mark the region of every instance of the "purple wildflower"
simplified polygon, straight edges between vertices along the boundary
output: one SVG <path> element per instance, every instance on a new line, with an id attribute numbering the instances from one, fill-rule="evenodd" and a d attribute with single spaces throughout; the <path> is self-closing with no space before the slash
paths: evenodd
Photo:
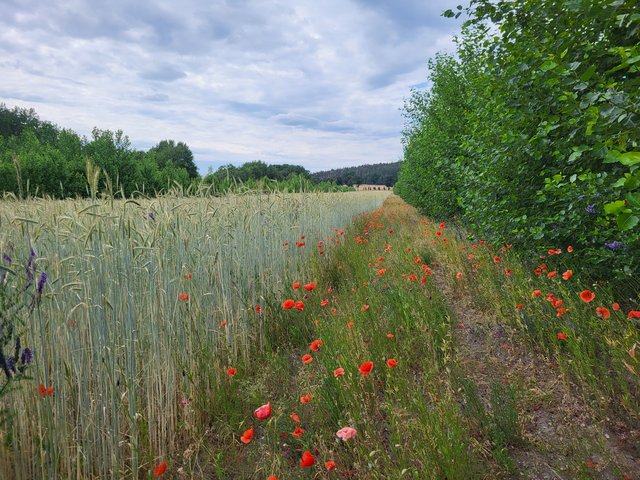
<path id="1" fill-rule="evenodd" d="M 45 284 L 47 280 L 47 276 L 46 272 L 42 272 L 40 278 L 38 282 L 37 289 L 38 294 L 41 294 Z"/>
<path id="2" fill-rule="evenodd" d="M 22 352 L 21 359 L 21 363 L 24 365 L 28 365 L 32 363 L 33 359 L 33 353 L 30 348 L 25 348 Z"/>
<path id="3" fill-rule="evenodd" d="M 622 242 L 617 241 L 614 241 L 610 242 L 605 242 L 605 246 L 609 249 L 613 251 L 615 251 L 619 250 L 624 246 Z"/>
<path id="4" fill-rule="evenodd" d="M 595 208 L 595 204 L 590 204 L 585 208 L 586 212 L 590 214 L 594 214 L 596 213 Z"/>
<path id="5" fill-rule="evenodd" d="M 10 264 L 14 261 L 12 259 L 8 254 L 4 253 L 3 253 L 2 257 L 4 261 Z"/>

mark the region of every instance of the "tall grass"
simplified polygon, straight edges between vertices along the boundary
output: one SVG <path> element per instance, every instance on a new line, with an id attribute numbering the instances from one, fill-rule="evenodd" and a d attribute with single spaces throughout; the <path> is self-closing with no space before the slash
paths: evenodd
<path id="1" fill-rule="evenodd" d="M 36 250 L 38 268 L 47 272 L 49 280 L 39 306 L 30 318 L 24 342 L 34 347 L 33 386 L 26 384 L 3 399 L 16 412 L 5 428 L 0 449 L 0 472 L 3 478 L 137 478 L 162 458 L 203 434 L 205 419 L 182 407 L 181 403 L 206 402 L 207 394 L 225 386 L 224 369 L 237 359 L 251 366 L 250 351 L 270 341 L 263 327 L 270 322 L 270 300 L 294 277 L 303 277 L 311 261 L 321 261 L 332 253 L 327 249 L 323 257 L 315 252 L 317 242 L 350 223 L 355 214 L 379 207 L 386 193 L 368 193 L 251 195 L 208 198 L 169 196 L 151 200 L 34 200 L 28 201 L 6 200 L 0 204 L 0 251 L 11 242 L 18 253 Z M 39 383 L 56 388 L 54 397 L 40 398 L 36 388 Z M 180 300 L 180 294 L 188 294 L 188 300 Z"/>

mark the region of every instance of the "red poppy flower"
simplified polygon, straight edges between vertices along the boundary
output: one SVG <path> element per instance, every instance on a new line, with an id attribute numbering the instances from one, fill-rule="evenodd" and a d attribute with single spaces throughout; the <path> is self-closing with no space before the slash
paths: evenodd
<path id="1" fill-rule="evenodd" d="M 580 292 L 580 297 L 584 302 L 588 303 L 592 301 L 595 297 L 595 294 L 589 290 L 582 290 L 584 291 Z"/>
<path id="2" fill-rule="evenodd" d="M 394 338 L 394 334 L 392 333 L 387 333 L 386 336 L 389 340 L 390 339 Z"/>
<path id="3" fill-rule="evenodd" d="M 292 286 L 293 289 L 299 289 L 301 284 L 299 283 L 301 282 L 294 282 Z"/>
<path id="4" fill-rule="evenodd" d="M 564 315 L 568 310 L 567 308 L 560 307 L 556 309 L 557 315 L 557 317 L 560 317 Z"/>
<path id="5" fill-rule="evenodd" d="M 315 282 L 311 282 L 302 286 L 307 291 L 311 291 L 316 287 L 316 283 Z"/>
<path id="6" fill-rule="evenodd" d="M 386 361 L 388 367 L 392 368 L 396 367 L 398 363 L 396 359 L 390 358 L 392 359 L 388 359 L 387 362 Z"/>
<path id="7" fill-rule="evenodd" d="M 184 278 L 187 279 L 192 279 L 193 276 L 192 273 L 188 273 L 186 274 L 185 274 Z"/>
<path id="8" fill-rule="evenodd" d="M 302 455 L 301 462 L 300 464 L 302 468 L 310 467 L 311 466 L 315 463 L 315 459 L 314 457 L 309 450 L 306 450 Z"/>
<path id="9" fill-rule="evenodd" d="M 296 310 L 300 311 L 304 310 L 305 306 L 303 302 L 301 301 L 297 301 L 296 300 L 295 305 Z"/>
<path id="10" fill-rule="evenodd" d="M 237 369 L 233 367 L 231 367 L 227 369 L 226 373 L 231 377 L 235 376 L 237 372 Z"/>
<path id="11" fill-rule="evenodd" d="M 557 334 L 557 339 L 560 340 L 566 340 L 568 339 L 568 335 L 566 333 L 560 332 L 558 333 Z"/>
<path id="12" fill-rule="evenodd" d="M 360 373 L 364 376 L 365 376 L 369 375 L 372 370 L 374 366 L 373 362 L 371 361 L 366 361 L 361 364 L 359 368 Z"/>
<path id="13" fill-rule="evenodd" d="M 315 340 L 311 343 L 310 348 L 311 351 L 318 351 L 323 344 L 322 340 L 318 339 L 316 340 Z"/>
<path id="14" fill-rule="evenodd" d="M 190 300 L 189 299 L 189 294 L 187 293 L 180 293 L 178 297 L 179 297 L 179 300 L 184 301 Z"/>
<path id="15" fill-rule="evenodd" d="M 153 472 L 154 477 L 158 477 L 162 476 L 165 472 L 167 468 L 167 464 L 168 463 L 164 462 L 154 467 Z"/>
<path id="16" fill-rule="evenodd" d="M 329 304 L 329 300 L 327 299 L 320 301 L 320 306 L 323 307 L 324 307 Z"/>
<path id="17" fill-rule="evenodd" d="M 495 263 L 499 263 L 501 261 L 500 257 L 496 256 L 493 258 L 493 262 Z"/>
<path id="18" fill-rule="evenodd" d="M 640 319 L 640 311 L 637 311 L 633 310 L 629 312 L 627 318 L 630 319 Z"/>
<path id="19" fill-rule="evenodd" d="M 325 467 L 327 470 L 328 471 L 334 470 L 336 467 L 336 462 L 334 461 L 326 461 L 325 463 Z"/>
<path id="20" fill-rule="evenodd" d="M 361 308 L 361 311 L 365 311 L 369 309 L 369 305 L 365 305 L 367 304 L 363 305 Z"/>
<path id="21" fill-rule="evenodd" d="M 309 403 L 313 398 L 314 397 L 310 394 L 306 394 L 300 397 L 300 402 L 303 403 Z"/>
<path id="22" fill-rule="evenodd" d="M 384 275 L 384 274 L 386 270 L 381 268 L 381 270 L 380 268 L 377 272 L 377 274 L 380 276 Z"/>
<path id="23" fill-rule="evenodd" d="M 54 388 L 53 386 L 45 387 L 45 385 L 40 383 L 39 388 L 39 393 L 43 398 L 47 396 L 53 396 L 54 394 Z"/>
<path id="24" fill-rule="evenodd" d="M 609 319 L 610 317 L 610 312 L 607 308 L 603 307 L 597 307 L 596 310 L 596 315 L 601 318 L 604 319 Z"/>
<path id="25" fill-rule="evenodd" d="M 458 272 L 456 275 L 457 280 L 458 279 L 461 279 L 463 275 L 462 272 Z"/>
<path id="26" fill-rule="evenodd" d="M 255 307 L 255 311 L 256 313 L 260 313 L 262 311 L 262 307 L 258 305 L 258 306 Z"/>
<path id="27" fill-rule="evenodd" d="M 290 418 L 296 423 L 300 423 L 301 420 L 300 419 L 298 415 L 294 412 L 290 414 Z"/>
<path id="28" fill-rule="evenodd" d="M 282 308 L 286 310 L 288 310 L 292 309 L 295 305 L 295 301 L 292 299 L 288 299 L 282 302 Z"/>
<path id="29" fill-rule="evenodd" d="M 219 323 L 220 327 L 225 327 L 227 325 L 227 321 L 225 320 L 224 320 Z"/>
<path id="30" fill-rule="evenodd" d="M 254 416 L 259 419 L 262 420 L 268 419 L 272 412 L 270 401 L 268 403 L 257 408 L 254 412 Z"/>
<path id="31" fill-rule="evenodd" d="M 569 280 L 573 275 L 573 274 L 572 270 L 566 270 L 562 275 L 563 280 Z"/>
<path id="32" fill-rule="evenodd" d="M 340 368 L 335 369 L 333 373 L 334 377 L 337 378 L 344 375 L 344 370 L 342 367 L 338 367 Z"/>
<path id="33" fill-rule="evenodd" d="M 348 322 L 347 326 L 348 328 L 352 328 L 354 324 L 353 322 Z"/>
<path id="34" fill-rule="evenodd" d="M 505 274 L 508 276 L 510 276 L 512 273 L 511 269 L 509 268 L 505 268 Z"/>
<path id="35" fill-rule="evenodd" d="M 302 356 L 302 361 L 304 364 L 308 364 L 312 362 L 313 361 L 313 357 L 309 354 L 306 354 Z"/>
<path id="36" fill-rule="evenodd" d="M 297 426 L 296 426 L 293 433 L 292 432 L 292 437 L 297 438 L 301 437 L 304 434 L 305 430 Z"/>
<path id="37" fill-rule="evenodd" d="M 542 295 L 542 292 L 539 290 L 535 290 L 532 292 L 532 296 L 534 297 L 538 297 Z"/>
<path id="38" fill-rule="evenodd" d="M 278 480 L 278 477 L 275 475 L 271 475 L 265 480 Z"/>
<path id="39" fill-rule="evenodd" d="M 523 308 L 523 304 L 520 303 L 516 305 L 516 308 L 521 311 Z"/>
<path id="40" fill-rule="evenodd" d="M 440 223 L 439 226 L 440 229 L 444 229 L 445 227 L 445 223 Z"/>
<path id="41" fill-rule="evenodd" d="M 253 427 L 251 427 L 243 433 L 240 439 L 242 443 L 246 444 L 250 443 L 254 435 L 254 431 Z"/>
<path id="42" fill-rule="evenodd" d="M 557 271 L 552 271 L 547 274 L 547 277 L 550 279 L 555 277 L 556 275 L 557 277 Z"/>
<path id="43" fill-rule="evenodd" d="M 574 249 L 571 245 L 567 247 L 567 252 L 571 253 L 571 251 L 572 253 Z"/>

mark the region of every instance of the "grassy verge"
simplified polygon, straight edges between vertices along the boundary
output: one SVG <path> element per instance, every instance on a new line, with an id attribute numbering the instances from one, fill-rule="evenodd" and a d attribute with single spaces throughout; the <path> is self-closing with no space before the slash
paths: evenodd
<path id="1" fill-rule="evenodd" d="M 626 419 L 631 427 L 638 418 L 638 365 L 634 345 L 639 344 L 632 299 L 618 299 L 620 310 L 613 308 L 614 298 L 604 287 L 582 285 L 580 272 L 562 276 L 570 267 L 570 254 L 555 250 L 531 268 L 507 246 L 496 246 L 457 235 L 454 229 L 427 221 L 397 199 L 389 199 L 384 209 L 357 218 L 351 231 L 336 236 L 330 261 L 315 265 L 304 278 L 290 278 L 291 289 L 269 302 L 271 322 L 264 331 L 265 350 L 256 349 L 237 375 L 229 378 L 218 404 L 211 405 L 209 412 L 221 412 L 210 428 L 217 433 L 207 448 L 219 478 L 421 478 L 502 478 L 516 470 L 509 452 L 523 443 L 517 405 L 527 404 L 527 392 L 501 382 L 492 383 L 484 400 L 479 397 L 477 385 L 463 373 L 456 344 L 457 319 L 453 319 L 439 290 L 433 285 L 433 264 L 455 285 L 454 294 L 471 296 L 480 308 L 494 312 L 498 321 L 510 326 L 515 337 L 509 340 L 523 342 L 558 363 L 559 377 L 576 384 L 589 403 L 604 414 Z M 590 478 L 596 463 L 579 458 L 576 470 Z M 258 420 L 252 411 L 270 402 L 270 417 Z M 355 429 L 358 435 L 345 441 L 335 435 L 346 426 Z M 304 302 L 304 310 L 284 309 L 285 300 Z M 313 291 L 293 287 L 298 283 L 316 282 Z M 240 440 L 248 429 L 254 434 L 247 444 Z M 591 302 L 585 302 L 584 289 L 596 294 Z M 369 374 L 362 373 L 369 361 L 374 365 Z"/>
<path id="2" fill-rule="evenodd" d="M 229 478 L 267 478 L 270 474 L 282 478 L 478 478 L 485 470 L 478 447 L 469 434 L 468 424 L 449 378 L 454 359 L 453 327 L 443 299 L 431 283 L 414 228 L 419 219 L 411 209 L 394 208 L 357 217 L 352 230 L 338 238 L 330 261 L 307 278 L 291 279 L 305 284 L 315 280 L 315 289 L 293 288 L 269 307 L 279 312 L 266 332 L 268 348 L 239 370 L 212 411 L 224 412 L 223 418 L 211 426 L 217 435 L 213 447 L 217 476 Z M 270 402 L 273 411 L 266 421 L 252 415 L 253 410 Z M 335 435 L 346 426 L 355 429 L 358 435 L 345 441 Z M 304 310 L 284 309 L 281 303 L 288 299 L 304 302 Z M 304 468 L 301 463 L 305 451 L 314 457 L 313 465 Z M 253 437 L 247 445 L 241 441 L 242 434 L 253 427 Z M 365 375 L 366 362 L 372 362 L 373 368 Z"/>

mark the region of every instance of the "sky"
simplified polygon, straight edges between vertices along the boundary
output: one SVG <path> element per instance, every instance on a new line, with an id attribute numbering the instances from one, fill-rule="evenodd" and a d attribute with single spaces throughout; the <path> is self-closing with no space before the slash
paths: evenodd
<path id="1" fill-rule="evenodd" d="M 0 103 L 35 109 L 40 118 L 89 137 L 93 127 L 123 131 L 136 149 L 146 150 L 165 138 L 187 143 L 202 174 L 226 164 L 238 165 L 253 160 L 301 165 L 312 171 L 371 163 L 393 162 L 401 159 L 402 103 L 413 88 L 426 88 L 428 59 L 440 51 L 454 52 L 453 39 L 463 21 L 441 17 L 442 11 L 456 7 L 458 0 L 101 0 L 0 0 Z"/>

